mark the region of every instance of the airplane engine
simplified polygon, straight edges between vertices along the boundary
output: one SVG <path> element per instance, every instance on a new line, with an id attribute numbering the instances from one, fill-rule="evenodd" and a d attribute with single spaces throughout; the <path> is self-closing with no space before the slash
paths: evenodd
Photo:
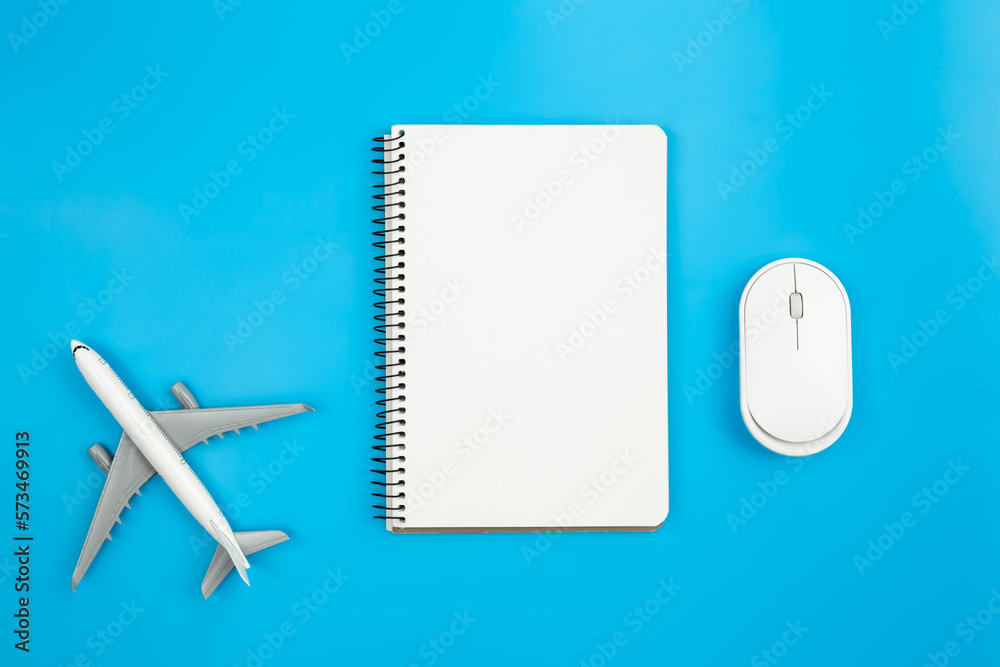
<path id="1" fill-rule="evenodd" d="M 171 386 L 172 393 L 185 409 L 195 409 L 199 407 L 192 394 L 182 382 L 178 382 Z"/>
<path id="2" fill-rule="evenodd" d="M 113 458 L 111 454 L 100 444 L 94 444 L 88 451 L 92 459 L 105 474 L 109 473 Z"/>

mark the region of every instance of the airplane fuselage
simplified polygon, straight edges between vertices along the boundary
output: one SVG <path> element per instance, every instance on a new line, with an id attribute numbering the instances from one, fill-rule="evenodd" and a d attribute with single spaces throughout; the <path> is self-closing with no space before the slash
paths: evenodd
<path id="1" fill-rule="evenodd" d="M 87 347 L 74 341 L 73 355 L 77 366 L 89 385 L 153 468 L 190 513 L 208 533 L 221 544 L 224 538 L 236 545 L 236 538 L 223 513 L 203 484 L 187 463 L 180 451 L 161 429 L 103 358 Z"/>

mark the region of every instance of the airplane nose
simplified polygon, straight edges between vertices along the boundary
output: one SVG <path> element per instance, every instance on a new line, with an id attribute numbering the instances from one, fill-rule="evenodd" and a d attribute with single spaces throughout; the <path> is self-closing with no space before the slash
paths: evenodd
<path id="1" fill-rule="evenodd" d="M 82 348 L 89 350 L 89 348 L 85 345 L 76 340 L 71 340 L 70 344 L 72 353 L 75 360 L 75 355 L 78 349 Z"/>

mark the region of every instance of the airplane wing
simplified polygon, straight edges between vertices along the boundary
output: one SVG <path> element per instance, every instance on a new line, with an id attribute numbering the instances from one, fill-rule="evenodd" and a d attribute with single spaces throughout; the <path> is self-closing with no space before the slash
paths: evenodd
<path id="1" fill-rule="evenodd" d="M 189 408 L 166 411 L 157 411 L 149 413 L 167 436 L 183 452 L 199 442 L 207 442 L 209 437 L 216 435 L 223 438 L 223 433 L 249 427 L 257 428 L 258 424 L 313 410 L 309 406 L 300 403 L 279 405 L 221 408 Z"/>
<path id="2" fill-rule="evenodd" d="M 116 521 L 120 523 L 119 517 L 133 495 L 139 492 L 140 487 L 155 474 L 154 469 L 127 435 L 123 433 L 117 450 L 113 459 L 89 530 L 72 579 L 72 587 L 74 591 L 90 565 L 105 539 L 111 539 L 110 530 Z"/>
<path id="3" fill-rule="evenodd" d="M 72 586 L 74 591 L 106 538 L 111 539 L 110 530 L 131 498 L 155 473 L 154 469 L 127 435 L 123 433 L 119 446 L 115 454 L 89 531 L 72 579 Z M 187 408 L 178 410 L 150 412 L 151 417 L 182 452 L 212 436 L 248 427 L 257 428 L 257 424 L 313 410 L 302 403 L 278 405 L 223 408 Z"/>

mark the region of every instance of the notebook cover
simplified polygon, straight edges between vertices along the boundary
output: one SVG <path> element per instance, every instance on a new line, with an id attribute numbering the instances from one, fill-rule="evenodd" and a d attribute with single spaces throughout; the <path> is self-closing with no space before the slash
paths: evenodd
<path id="1" fill-rule="evenodd" d="M 388 344 L 385 450 L 386 527 L 395 532 L 433 532 L 563 530 L 654 530 L 668 513 L 666 186 L 667 140 L 657 126 L 466 126 L 396 125 L 381 143 L 387 197 L 380 201 L 386 220 L 384 281 Z"/>

